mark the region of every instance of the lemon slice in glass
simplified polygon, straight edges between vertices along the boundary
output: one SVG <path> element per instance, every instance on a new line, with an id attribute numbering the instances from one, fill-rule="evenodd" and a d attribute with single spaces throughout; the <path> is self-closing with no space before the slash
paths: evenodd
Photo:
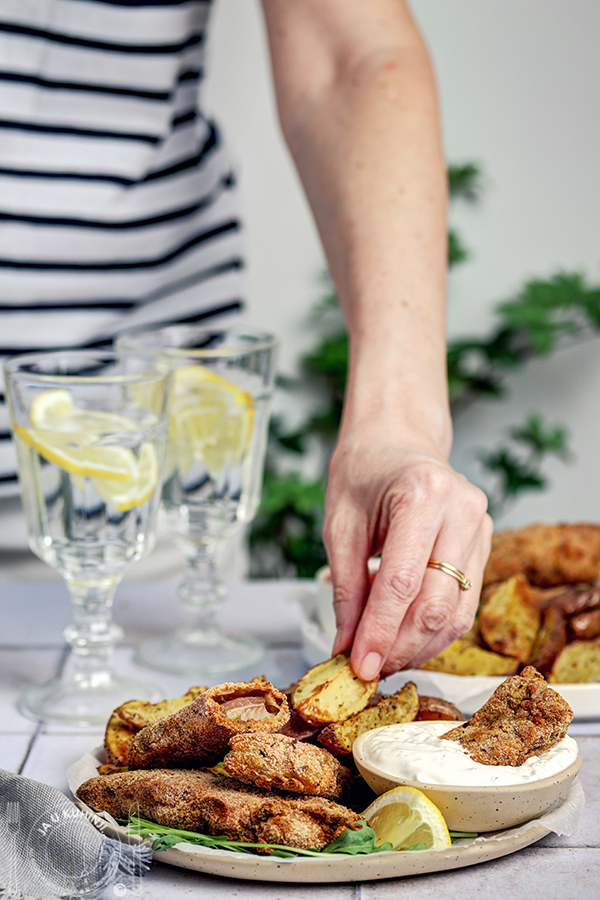
<path id="1" fill-rule="evenodd" d="M 155 446 L 151 443 L 146 442 L 141 445 L 139 457 L 137 464 L 137 475 L 125 484 L 113 478 L 93 478 L 92 482 L 99 496 L 114 509 L 118 512 L 125 512 L 135 507 L 139 507 L 149 500 L 156 488 L 159 476 L 159 467 L 158 458 Z"/>
<path id="2" fill-rule="evenodd" d="M 78 442 L 82 445 L 93 442 L 101 435 L 137 430 L 139 426 L 134 419 L 113 412 L 100 409 L 90 409 L 74 406 L 68 391 L 61 389 L 51 389 L 41 392 L 33 399 L 30 409 L 29 420 L 32 426 L 37 429 L 55 432 L 62 432 L 77 436 Z"/>
<path id="3" fill-rule="evenodd" d="M 419 845 L 424 845 L 421 849 L 448 849 L 451 845 L 451 839 L 444 819 L 438 808 L 418 789 L 406 786 L 398 786 L 379 796 L 361 815 L 375 832 L 377 845 L 388 842 L 392 844 L 394 851 L 408 850 Z"/>
<path id="4" fill-rule="evenodd" d="M 75 409 L 69 391 L 62 389 L 48 389 L 40 392 L 32 401 L 30 409 L 29 420 L 34 427 L 50 427 L 58 421 L 64 421 L 72 416 Z"/>
<path id="5" fill-rule="evenodd" d="M 153 444 L 147 442 L 141 445 L 139 460 L 128 446 L 99 442 L 112 434 L 131 433 L 139 430 L 139 424 L 133 419 L 110 411 L 75 407 L 67 390 L 54 389 L 40 392 L 34 399 L 30 408 L 30 428 L 15 426 L 15 433 L 26 443 L 33 447 L 42 457 L 78 479 L 91 478 L 99 495 L 119 512 L 143 504 L 153 493 L 158 482 L 159 467 L 156 449 Z"/>
<path id="6" fill-rule="evenodd" d="M 246 453 L 251 437 L 254 418 L 253 400 L 251 395 L 206 367 L 199 365 L 188 365 L 176 369 L 173 374 L 172 389 L 169 411 L 169 437 L 170 451 L 181 474 L 185 475 L 194 461 L 201 460 L 211 477 L 217 477 L 227 468 L 237 465 Z"/>
<path id="7" fill-rule="evenodd" d="M 14 426 L 15 433 L 26 443 L 34 447 L 43 458 L 69 473 L 83 477 L 109 478 L 122 482 L 129 482 L 137 476 L 137 463 L 134 453 L 128 448 L 116 445 L 94 446 L 89 443 L 94 438 L 88 433 L 56 432 L 39 429 Z"/>

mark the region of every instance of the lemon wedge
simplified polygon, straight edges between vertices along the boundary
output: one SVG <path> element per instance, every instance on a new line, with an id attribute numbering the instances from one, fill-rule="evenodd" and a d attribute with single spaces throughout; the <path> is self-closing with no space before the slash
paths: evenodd
<path id="1" fill-rule="evenodd" d="M 137 464 L 137 475 L 125 484 L 114 478 L 93 478 L 92 482 L 99 496 L 114 509 L 118 512 L 125 512 L 135 507 L 139 507 L 149 500 L 156 488 L 159 476 L 159 465 L 157 453 L 155 447 L 152 443 L 146 442 L 141 445 L 139 457 Z"/>
<path id="2" fill-rule="evenodd" d="M 188 365 L 176 369 L 173 374 L 171 396 L 169 408 L 169 439 L 170 451 L 180 473 L 184 476 L 194 461 L 201 460 L 211 477 L 217 477 L 227 468 L 238 464 L 246 452 L 251 438 L 254 419 L 253 399 L 251 395 L 206 367 L 199 365 Z"/>
<path id="3" fill-rule="evenodd" d="M 377 845 L 388 842 L 392 844 L 394 851 L 406 850 L 421 844 L 425 845 L 423 849 L 448 849 L 451 845 L 451 839 L 444 818 L 435 804 L 418 789 L 406 786 L 398 786 L 379 796 L 361 815 L 375 832 Z"/>

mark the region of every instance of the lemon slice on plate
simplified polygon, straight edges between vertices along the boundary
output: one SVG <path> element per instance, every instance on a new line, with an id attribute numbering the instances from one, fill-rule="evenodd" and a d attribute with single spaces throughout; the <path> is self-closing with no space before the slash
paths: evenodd
<path id="1" fill-rule="evenodd" d="M 379 796 L 361 815 L 375 832 L 377 845 L 390 842 L 396 851 L 407 850 L 421 844 L 425 845 L 423 849 L 448 849 L 451 845 L 451 839 L 444 818 L 438 808 L 418 789 L 406 786 L 398 786 Z"/>
<path id="2" fill-rule="evenodd" d="M 137 464 L 137 474 L 129 481 L 125 483 L 113 478 L 93 478 L 92 482 L 97 492 L 103 500 L 118 512 L 125 512 L 135 507 L 139 507 L 149 500 L 157 487 L 159 475 L 159 466 L 157 453 L 155 447 L 152 443 L 146 442 L 141 445 L 139 457 Z"/>
<path id="3" fill-rule="evenodd" d="M 211 477 L 217 477 L 228 467 L 237 465 L 246 453 L 251 437 L 254 419 L 253 399 L 251 395 L 206 367 L 199 365 L 188 365 L 176 369 L 173 374 L 169 418 L 169 441 L 171 453 L 181 474 L 185 475 L 194 461 L 201 460 Z"/>

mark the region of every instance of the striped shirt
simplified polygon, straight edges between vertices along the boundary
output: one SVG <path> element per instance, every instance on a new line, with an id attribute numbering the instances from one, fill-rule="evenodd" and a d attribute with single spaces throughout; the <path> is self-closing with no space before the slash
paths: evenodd
<path id="1" fill-rule="evenodd" d="M 211 0 L 2 0 L 0 7 L 0 358 L 29 350 L 90 346 L 111 340 L 120 331 L 140 325 L 200 320 L 234 312 L 242 307 L 241 241 L 234 173 L 215 124 L 203 116 L 199 108 L 200 86 L 204 75 L 206 30 Z M 17 481 L 4 396 L 0 403 L 0 496 L 16 493 Z"/>

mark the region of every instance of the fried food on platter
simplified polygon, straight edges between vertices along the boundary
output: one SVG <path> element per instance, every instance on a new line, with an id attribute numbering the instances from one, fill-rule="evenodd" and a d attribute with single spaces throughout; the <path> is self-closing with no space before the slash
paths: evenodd
<path id="1" fill-rule="evenodd" d="M 292 695 L 292 706 L 304 720 L 313 725 L 326 724 L 343 720 L 365 708 L 377 690 L 378 679 L 366 682 L 357 677 L 351 667 L 349 654 L 343 653 L 312 667 L 297 682 Z"/>
<path id="2" fill-rule="evenodd" d="M 419 699 L 416 686 L 413 682 L 407 682 L 404 686 L 393 694 L 382 698 L 374 705 L 366 708 L 342 721 L 329 724 L 319 733 L 318 741 L 334 755 L 343 757 L 352 755 L 352 746 L 357 737 L 364 732 L 380 726 L 413 721 L 417 716 L 419 709 Z"/>
<path id="3" fill-rule="evenodd" d="M 227 774 L 246 784 L 254 785 L 269 790 L 273 788 L 284 791 L 338 799 L 342 796 L 353 776 L 352 772 L 325 749 L 281 734 L 257 733 L 235 735 L 229 742 L 230 749 L 222 763 Z"/>
<path id="4" fill-rule="evenodd" d="M 465 724 L 442 735 L 443 739 L 457 741 L 476 762 L 489 765 L 521 766 L 529 757 L 545 752 L 565 736 L 573 717 L 573 710 L 558 692 L 549 687 L 542 675 L 529 665 L 520 674 L 507 678 L 479 710 L 475 712 Z"/>
<path id="5" fill-rule="evenodd" d="M 226 683 L 210 688 L 180 710 L 144 728 L 135 735 L 129 747 L 127 765 L 129 769 L 149 768 L 210 766 L 221 760 L 227 751 L 230 738 L 235 734 L 250 731 L 277 732 L 289 719 L 289 708 L 285 695 L 268 682 Z"/>
<path id="6" fill-rule="evenodd" d="M 110 717 L 105 730 L 104 745 L 108 765 L 126 767 L 128 749 L 131 742 L 136 733 L 147 725 L 164 717 L 190 703 L 201 693 L 205 691 L 207 687 L 190 687 L 184 696 L 158 702 L 153 704 L 144 700 L 131 700 L 114 710 Z"/>
<path id="7" fill-rule="evenodd" d="M 424 670 L 464 676 L 477 675 L 494 676 L 511 675 L 517 672 L 519 668 L 519 661 L 515 658 L 506 657 L 480 646 L 472 640 L 467 638 L 459 638 L 434 657 L 419 667 Z"/>
<path id="8" fill-rule="evenodd" d="M 118 715 L 131 726 L 139 730 L 154 722 L 175 712 L 192 702 L 198 696 L 208 689 L 204 686 L 195 686 L 189 688 L 185 695 L 175 698 L 162 700 L 156 703 L 150 703 L 146 701 L 136 700 L 128 701 L 116 710 Z"/>
<path id="9" fill-rule="evenodd" d="M 524 573 L 532 585 L 545 587 L 583 582 L 594 582 L 600 573 L 600 525 L 589 523 L 570 523 L 548 524 L 537 523 L 523 528 L 501 531 L 493 535 L 491 552 L 484 573 L 484 585 L 505 580 L 515 574 Z"/>
<path id="10" fill-rule="evenodd" d="M 555 659 L 548 679 L 550 683 L 587 683 L 600 681 L 600 639 L 586 641 L 575 641 L 565 646 Z"/>
<path id="11" fill-rule="evenodd" d="M 104 747 L 108 765 L 126 766 L 128 749 L 133 738 L 139 729 L 132 726 L 120 717 L 116 709 L 110 716 L 105 730 L 104 743 Z"/>
<path id="12" fill-rule="evenodd" d="M 175 769 L 134 770 L 93 778 L 81 785 L 77 792 L 80 799 L 94 810 L 107 812 L 116 818 L 126 819 L 131 813 L 169 827 L 225 837 L 235 841 L 274 843 L 302 849 L 321 849 L 347 829 L 358 829 L 359 816 L 345 807 L 321 797 L 310 797 L 266 791 L 244 785 L 232 778 L 211 772 Z"/>
<path id="13" fill-rule="evenodd" d="M 496 586 L 482 603 L 479 613 L 479 628 L 481 636 L 489 649 L 504 656 L 515 658 L 524 665 L 530 661 L 533 647 L 540 629 L 541 619 L 540 610 L 531 602 L 530 585 L 525 575 L 518 573 Z"/>

